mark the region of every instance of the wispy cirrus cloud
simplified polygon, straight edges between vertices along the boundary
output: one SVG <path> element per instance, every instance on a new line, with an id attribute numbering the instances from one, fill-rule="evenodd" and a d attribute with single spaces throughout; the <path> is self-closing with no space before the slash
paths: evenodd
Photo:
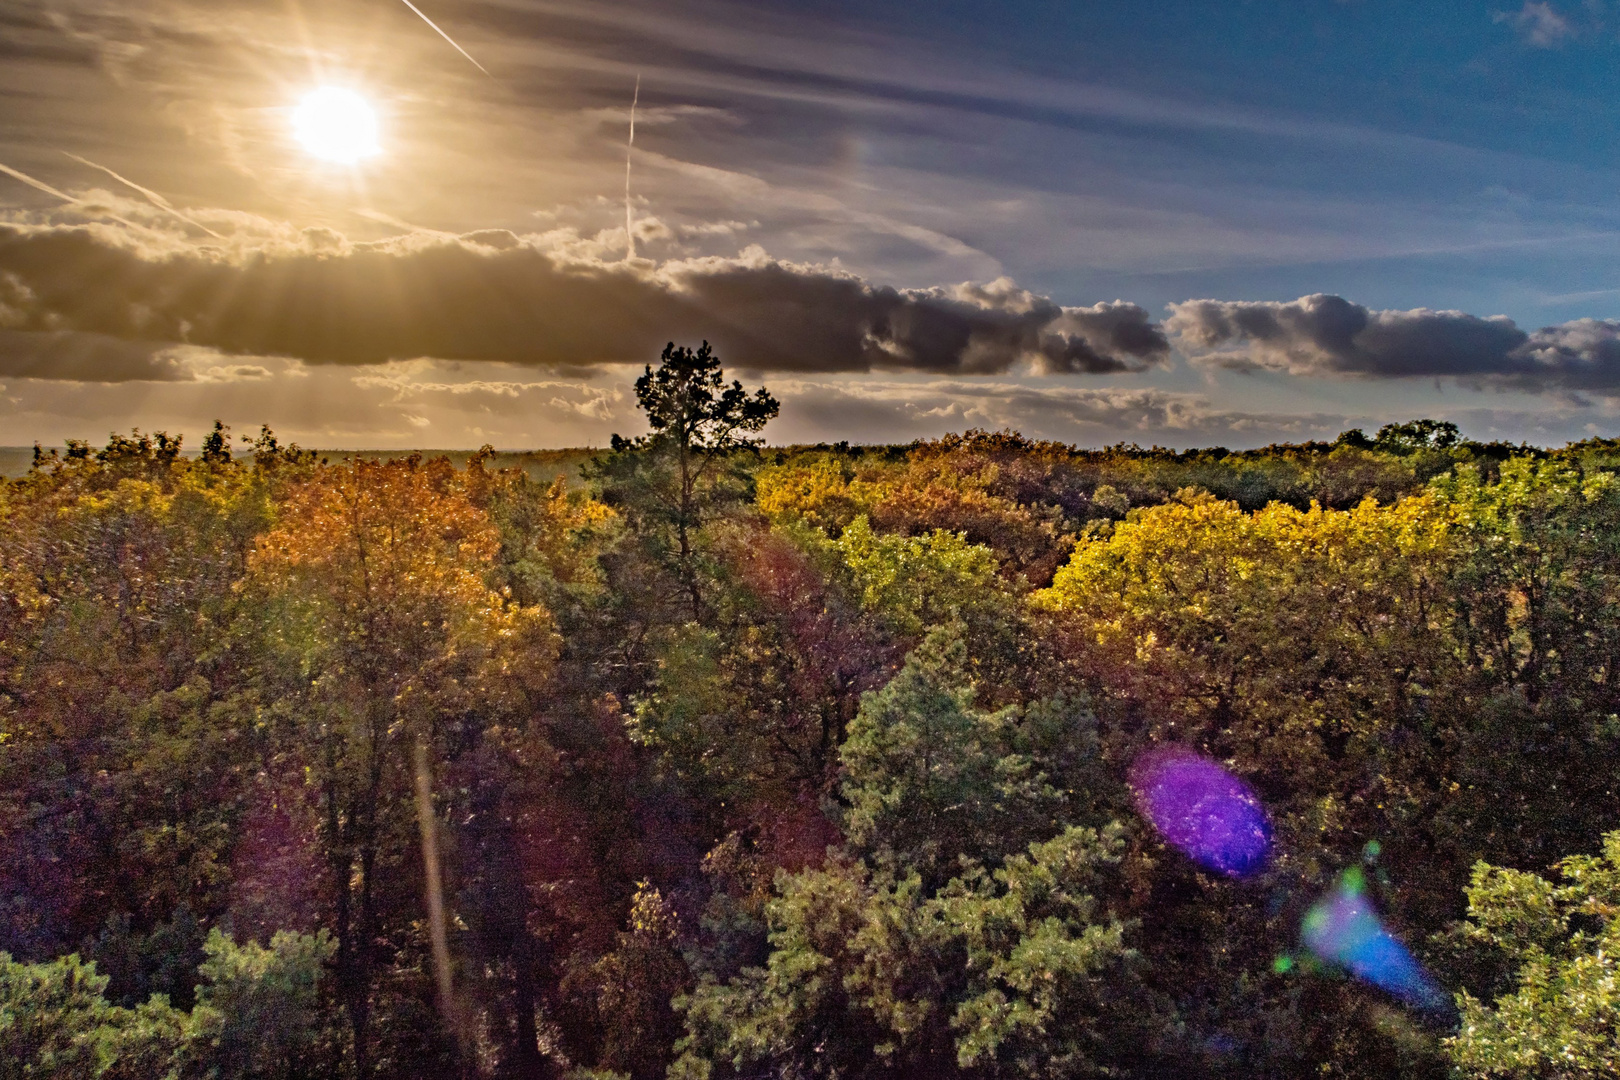
<path id="1" fill-rule="evenodd" d="M 53 0 L 20 48 L 32 60 L 67 40 L 93 50 L 94 62 L 129 89 L 125 101 L 72 110 L 63 120 L 80 150 L 157 192 L 211 177 L 213 201 L 344 228 L 285 139 L 277 108 L 329 68 L 367 81 L 389 112 L 389 152 L 368 167 L 377 210 L 455 232 L 488 225 L 518 229 L 535 207 L 591 208 L 621 180 L 627 106 L 636 71 L 646 74 L 636 188 L 674 228 L 730 217 L 761 221 L 751 236 L 785 259 L 832 262 L 908 285 L 1047 270 L 1046 287 L 1077 260 L 1121 271 L 1423 254 L 1475 240 L 1473 206 L 1436 207 L 1431 195 L 1444 187 L 1466 201 L 1485 172 L 1514 187 L 1539 189 L 1532 221 L 1504 224 L 1503 233 L 1554 239 L 1591 224 L 1585 188 L 1606 193 L 1613 186 L 1546 162 L 1371 122 L 1349 110 L 1331 118 L 1175 88 L 1173 78 L 1128 82 L 1006 64 L 915 34 L 850 25 L 798 5 L 719 3 L 466 2 L 455 5 L 455 38 L 503 77 L 497 87 L 460 59 L 406 8 L 343 0 L 303 6 L 301 15 L 239 0 Z M 84 81 L 82 59 L 29 82 L 76 96 L 104 90 L 104 80 Z M 136 125 L 116 155 L 90 151 L 90 116 Z M 1002 147 L 1000 166 L 959 171 L 952 161 L 990 144 Z M 1421 192 L 1395 192 L 1391 178 L 1421 174 Z M 1312 188 L 1314 176 L 1333 174 L 1331 206 Z M 140 116 L 124 114 L 136 100 L 150 103 Z"/>

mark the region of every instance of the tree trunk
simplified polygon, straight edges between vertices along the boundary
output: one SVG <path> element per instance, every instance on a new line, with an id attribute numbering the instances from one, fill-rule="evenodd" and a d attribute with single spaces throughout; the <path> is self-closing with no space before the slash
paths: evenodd
<path id="1" fill-rule="evenodd" d="M 534 969 L 536 960 L 532 941 L 526 931 L 521 931 L 513 950 L 515 1005 L 516 1010 L 517 1052 L 512 1075 L 528 1080 L 549 1080 L 558 1073 L 554 1064 L 540 1053 L 535 1012 L 539 1004 Z"/>
<path id="2" fill-rule="evenodd" d="M 680 504 L 678 514 L 679 555 L 681 566 L 681 573 L 691 605 L 691 617 L 694 622 L 702 622 L 702 601 L 691 547 L 689 527 L 692 523 L 695 479 L 691 471 L 689 437 L 683 429 L 679 446 L 680 488 Z"/>

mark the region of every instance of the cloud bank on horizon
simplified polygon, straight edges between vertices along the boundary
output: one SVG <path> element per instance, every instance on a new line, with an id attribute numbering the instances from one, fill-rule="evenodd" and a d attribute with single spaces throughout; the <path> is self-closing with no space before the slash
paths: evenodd
<path id="1" fill-rule="evenodd" d="M 1482 317 L 1458 311 L 1408 310 L 1372 310 L 1338 296 L 1315 294 L 1288 303 L 1192 300 L 1172 305 L 1168 328 L 1196 362 L 1238 371 L 1272 370 L 1298 376 L 1354 376 L 1377 379 L 1449 378 L 1467 385 L 1517 389 L 1535 393 L 1563 391 L 1620 398 L 1620 321 L 1584 318 L 1527 332 L 1505 315 Z"/>
<path id="2" fill-rule="evenodd" d="M 1198 395 L 1141 389 L 1053 387 L 1065 377 L 1140 375 L 1186 360 L 1196 369 L 1346 381 L 1447 380 L 1463 386 L 1561 397 L 1576 404 L 1620 400 L 1620 321 L 1585 318 L 1528 332 L 1506 317 L 1431 310 L 1378 310 L 1322 293 L 1287 302 L 1195 299 L 1172 303 L 1162 322 L 1129 301 L 1067 307 L 1002 279 L 922 289 L 897 289 L 836 268 L 776 260 L 755 245 L 736 256 L 630 260 L 605 256 L 602 243 L 568 230 L 522 236 L 500 229 L 467 234 L 415 233 L 361 243 L 322 228 L 241 236 L 205 246 L 147 226 L 22 224 L 0 222 L 0 379 L 81 384 L 257 382 L 308 375 L 307 368 L 380 369 L 348 377 L 349 387 L 392 392 L 393 401 L 503 397 L 509 409 L 535 388 L 577 390 L 647 361 L 665 340 L 712 340 L 732 367 L 761 377 L 791 375 L 789 411 L 807 438 L 863 418 L 880 437 L 917 437 L 955 426 L 1020 426 L 1085 434 L 1173 432 L 1191 440 L 1328 437 L 1349 419 L 1326 412 L 1290 416 L 1218 409 Z M 634 421 L 599 392 L 563 404 L 576 420 Z M 421 376 L 447 367 L 472 372 L 483 366 L 550 372 L 547 379 Z M 846 374 L 927 377 L 925 381 L 837 386 L 805 379 Z M 1031 377 L 1045 385 L 966 382 L 976 376 Z M 430 424 L 407 412 L 416 431 Z"/>
<path id="3" fill-rule="evenodd" d="M 228 354 L 281 356 L 316 364 L 372 364 L 418 357 L 574 368 L 642 362 L 667 340 L 710 339 L 732 365 L 762 372 L 848 372 L 884 369 L 946 374 L 1001 374 L 1021 365 L 1040 375 L 1142 371 L 1168 359 L 1169 341 L 1143 308 L 1123 301 L 1068 308 L 1016 286 L 1008 279 L 943 288 L 897 289 L 833 269 L 774 260 L 756 246 L 737 256 L 668 260 L 611 260 L 579 250 L 572 234 L 522 237 L 500 229 L 460 236 L 408 235 L 377 243 L 355 243 L 327 230 L 309 230 L 290 242 L 230 249 L 161 242 L 107 226 L 0 226 L 0 375 L 109 382 L 182 378 L 164 346 L 192 345 Z"/>
<path id="4" fill-rule="evenodd" d="M 1163 324 L 1125 300 L 1066 307 L 1009 280 L 901 290 L 831 268 L 776 260 L 754 246 L 737 255 L 655 261 L 603 258 L 570 233 L 521 236 L 499 229 L 465 235 L 419 234 L 360 244 L 323 229 L 270 243 L 204 247 L 106 226 L 0 226 L 0 376 L 106 382 L 187 379 L 170 350 L 189 345 L 228 355 L 275 356 L 316 364 L 363 365 L 422 358 L 572 369 L 640 363 L 666 339 L 711 339 L 734 366 L 757 372 L 816 373 L 908 371 L 939 375 L 1061 375 L 1139 373 L 1170 362 L 1172 339 L 1194 363 L 1235 371 L 1387 379 L 1448 379 L 1540 393 L 1561 391 L 1620 396 L 1620 320 L 1580 319 L 1527 332 L 1508 317 L 1428 310 L 1373 310 L 1336 295 L 1314 294 L 1290 302 L 1195 299 L 1171 304 Z"/>

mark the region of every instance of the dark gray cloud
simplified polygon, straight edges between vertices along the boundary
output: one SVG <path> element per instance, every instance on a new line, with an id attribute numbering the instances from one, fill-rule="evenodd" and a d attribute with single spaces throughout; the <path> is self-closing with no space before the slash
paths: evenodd
<path id="1" fill-rule="evenodd" d="M 105 335 L 57 331 L 32 332 L 0 329 L 0 377 L 95 382 L 159 381 L 187 381 L 195 377 L 170 347 L 161 343 L 129 341 Z"/>
<path id="2" fill-rule="evenodd" d="M 1001 373 L 1026 365 L 1044 373 L 1141 371 L 1168 359 L 1169 341 L 1142 308 L 1122 302 L 1067 308 L 1003 281 L 909 291 L 876 284 L 837 270 L 776 260 L 755 247 L 737 256 L 607 262 L 597 245 L 565 231 L 527 237 L 496 229 L 462 236 L 414 234 L 376 243 L 353 243 L 331 230 L 307 230 L 283 240 L 199 247 L 113 226 L 0 225 L 0 323 L 16 331 L 92 334 L 147 346 L 194 345 L 228 354 L 290 357 L 317 364 L 369 364 L 414 357 L 568 366 L 646 361 L 668 340 L 711 340 L 729 364 L 760 371 L 842 372 L 884 369 L 950 374 Z M 110 364 L 107 377 L 132 377 Z"/>
<path id="3" fill-rule="evenodd" d="M 1238 370 L 1275 370 L 1297 375 L 1343 375 L 1376 378 L 1454 378 L 1468 384 L 1531 391 L 1595 392 L 1609 397 L 1620 393 L 1620 321 L 1584 319 L 1527 332 L 1506 316 L 1481 317 L 1457 311 L 1411 310 L 1372 310 L 1334 295 L 1315 294 L 1288 303 L 1193 300 L 1173 305 L 1166 327 L 1197 362 Z"/>

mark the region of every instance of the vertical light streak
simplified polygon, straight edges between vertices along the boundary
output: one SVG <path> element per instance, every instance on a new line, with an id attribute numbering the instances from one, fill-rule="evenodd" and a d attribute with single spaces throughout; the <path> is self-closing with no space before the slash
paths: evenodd
<path id="1" fill-rule="evenodd" d="M 443 895 L 443 886 L 437 840 L 437 822 L 433 807 L 427 743 L 419 737 L 415 745 L 415 791 L 425 875 L 426 900 L 428 909 L 431 951 L 435 973 L 439 1008 L 449 1030 L 459 1035 L 455 1014 Z"/>

